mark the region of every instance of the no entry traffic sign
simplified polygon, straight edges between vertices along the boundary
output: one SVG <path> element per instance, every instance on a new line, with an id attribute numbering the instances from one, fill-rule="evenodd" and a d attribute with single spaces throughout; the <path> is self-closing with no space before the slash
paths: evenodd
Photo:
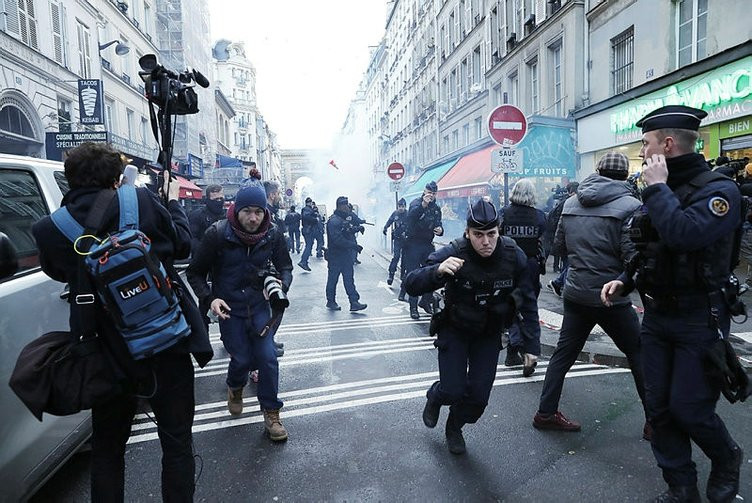
<path id="1" fill-rule="evenodd" d="M 500 106 L 493 110 L 489 116 L 488 123 L 489 134 L 496 143 L 501 145 L 508 146 L 515 145 L 523 139 L 527 131 L 527 122 L 525 117 L 520 109 L 512 105 L 505 104 Z"/>
<path id="2" fill-rule="evenodd" d="M 403 178 L 405 173 L 405 169 L 403 165 L 397 162 L 394 162 L 388 166 L 387 171 L 387 175 L 393 180 L 397 181 Z"/>

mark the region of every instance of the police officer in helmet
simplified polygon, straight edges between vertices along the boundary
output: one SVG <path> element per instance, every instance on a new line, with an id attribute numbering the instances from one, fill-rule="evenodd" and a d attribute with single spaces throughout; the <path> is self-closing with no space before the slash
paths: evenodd
<path id="1" fill-rule="evenodd" d="M 692 460 L 691 442 L 695 443 L 712 460 L 706 495 L 711 502 L 729 502 L 734 500 L 739 488 L 739 471 L 743 458 L 741 448 L 732 438 L 715 409 L 721 385 L 707 376 L 702 365 L 705 356 L 718 340 L 729 335 L 731 302 L 725 298 L 733 266 L 732 259 L 735 231 L 741 224 L 741 199 L 736 183 L 722 175 L 711 171 L 703 156 L 694 152 L 699 126 L 707 112 L 686 106 L 664 106 L 650 113 L 636 123 L 643 131 L 641 155 L 644 159 L 642 177 L 647 186 L 642 193 L 644 207 L 633 219 L 630 233 L 639 252 L 634 271 L 604 285 L 601 295 L 607 306 L 614 297 L 628 291 L 636 284 L 645 306 L 641 337 L 647 412 L 653 431 L 651 446 L 669 489 L 654 500 L 669 502 L 700 502 L 695 464 Z"/>
<path id="2" fill-rule="evenodd" d="M 446 437 L 450 453 L 459 454 L 465 453 L 465 444 L 462 432 L 463 425 L 477 422 L 487 405 L 496 373 L 499 353 L 502 347 L 502 333 L 520 313 L 527 326 L 538 326 L 537 303 L 534 289 L 527 271 L 527 256 L 510 238 L 499 235 L 497 210 L 492 203 L 480 200 L 468 210 L 466 234 L 430 255 L 426 266 L 409 273 L 405 280 L 407 292 L 414 296 L 445 287 L 445 309 L 435 314 L 432 327 L 436 326 L 440 380 L 433 384 L 427 393 L 427 401 L 423 414 L 424 424 L 430 428 L 436 427 L 442 405 L 449 405 L 450 409 L 446 424 Z"/>

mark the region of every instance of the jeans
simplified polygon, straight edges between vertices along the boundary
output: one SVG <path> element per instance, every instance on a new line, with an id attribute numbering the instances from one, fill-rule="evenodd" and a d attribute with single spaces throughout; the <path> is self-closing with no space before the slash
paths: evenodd
<path id="1" fill-rule="evenodd" d="M 352 255 L 338 256 L 331 256 L 331 250 L 328 262 L 328 271 L 326 287 L 326 298 L 328 303 L 332 303 L 336 302 L 336 289 L 340 274 L 342 276 L 343 282 L 350 304 L 353 304 L 359 301 L 359 294 L 356 289 L 354 282 L 354 269 Z"/>
<path id="2" fill-rule="evenodd" d="M 310 257 L 312 253 L 314 238 L 314 234 L 311 232 L 304 234 L 305 244 L 304 250 L 301 259 L 300 263 L 307 264 Z"/>
<path id="3" fill-rule="evenodd" d="M 441 329 L 435 344 L 438 349 L 440 380 L 433 384 L 427 393 L 428 399 L 442 405 L 449 405 L 452 414 L 461 424 L 477 422 L 486 408 L 496 374 L 501 343 L 501 336 L 487 336 L 476 334 L 464 334 L 450 326 Z"/>
<path id="4" fill-rule="evenodd" d="M 670 485 L 695 485 L 697 478 L 695 464 L 692 460 L 692 441 L 696 444 L 714 464 L 728 463 L 732 459 L 734 443 L 722 420 L 715 411 L 720 392 L 718 386 L 706 379 L 703 367 L 703 354 L 718 338 L 717 329 L 712 327 L 707 306 L 675 313 L 659 313 L 647 307 L 641 329 L 643 359 L 645 372 L 646 401 L 650 422 L 653 428 L 652 449 L 658 464 L 663 471 L 663 478 Z M 728 336 L 728 317 L 720 329 Z"/>
<path id="5" fill-rule="evenodd" d="M 563 288 L 565 284 L 569 266 L 568 261 L 564 260 L 559 276 L 552 281 L 559 289 Z"/>
<path id="6" fill-rule="evenodd" d="M 618 347 L 627 357 L 638 394 L 645 408 L 645 388 L 643 376 L 643 367 L 640 349 L 640 328 L 638 318 L 631 304 L 608 307 L 595 307 L 578 304 L 565 299 L 563 320 L 559 339 L 546 371 L 539 407 L 539 413 L 548 414 L 557 412 L 565 376 L 575 362 L 595 324 L 599 324 Z"/>
<path id="7" fill-rule="evenodd" d="M 161 494 L 164 502 L 189 502 L 193 500 L 195 463 L 192 448 L 192 427 L 194 415 L 194 372 L 190 355 L 167 351 L 150 358 L 156 386 L 154 396 L 148 400 L 158 426 L 157 430 L 162 450 Z M 124 502 L 124 476 L 126 443 L 130 435 L 132 422 L 137 409 L 138 399 L 132 395 L 126 394 L 112 397 L 107 403 L 96 406 L 92 409 L 91 500 L 95 502 Z"/>
<path id="8" fill-rule="evenodd" d="M 279 367 L 272 333 L 262 337 L 257 334 L 271 317 L 267 305 L 254 311 L 251 318 L 243 318 L 231 315 L 229 319 L 219 321 L 222 342 L 230 357 L 226 382 L 229 388 L 236 389 L 244 387 L 247 383 L 250 370 L 258 369 L 259 374 L 257 396 L 262 410 L 273 410 L 280 409 L 284 404 L 278 399 L 279 377 Z"/>

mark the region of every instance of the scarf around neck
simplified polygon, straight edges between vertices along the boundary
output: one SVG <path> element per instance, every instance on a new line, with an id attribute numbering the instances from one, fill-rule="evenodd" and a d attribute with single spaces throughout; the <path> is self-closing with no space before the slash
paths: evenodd
<path id="1" fill-rule="evenodd" d="M 254 233 L 250 233 L 243 229 L 237 218 L 235 211 L 235 203 L 232 203 L 227 211 L 227 219 L 236 237 L 243 243 L 248 246 L 252 246 L 258 243 L 268 232 L 271 223 L 269 210 L 264 207 L 264 217 L 258 231 Z"/>

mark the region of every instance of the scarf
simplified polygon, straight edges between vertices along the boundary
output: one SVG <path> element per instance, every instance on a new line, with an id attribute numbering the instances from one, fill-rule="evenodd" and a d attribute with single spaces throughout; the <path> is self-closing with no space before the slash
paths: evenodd
<path id="1" fill-rule="evenodd" d="M 666 159 L 668 174 L 667 184 L 670 189 L 675 190 L 679 187 L 688 183 L 701 173 L 710 169 L 702 154 L 692 153 Z"/>
<path id="2" fill-rule="evenodd" d="M 227 211 L 227 218 L 234 233 L 241 242 L 248 246 L 252 246 L 258 243 L 267 233 L 271 224 L 269 211 L 265 208 L 265 214 L 258 231 L 254 233 L 250 233 L 244 230 L 238 221 L 235 211 L 235 203 L 232 203 Z"/>

